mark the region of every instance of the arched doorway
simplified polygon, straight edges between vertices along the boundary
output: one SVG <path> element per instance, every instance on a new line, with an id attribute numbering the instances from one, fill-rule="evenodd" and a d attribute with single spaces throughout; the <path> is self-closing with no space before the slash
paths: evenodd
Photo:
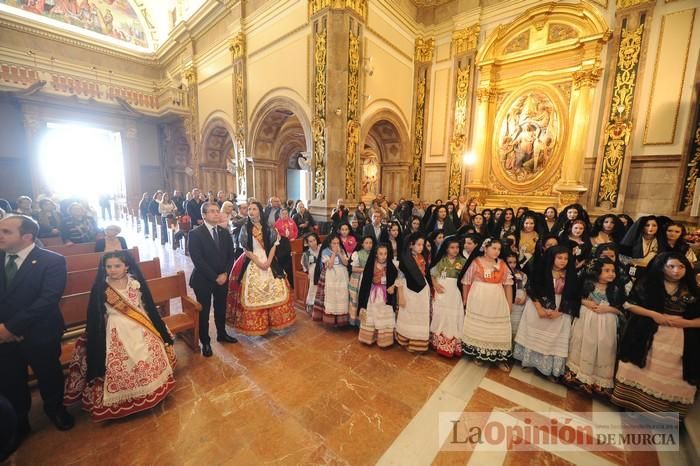
<path id="1" fill-rule="evenodd" d="M 252 158 L 252 171 L 248 171 L 253 177 L 254 196 L 262 201 L 273 195 L 278 196 L 283 199 L 301 199 L 307 202 L 310 196 L 310 188 L 311 174 L 309 165 L 311 141 L 309 124 L 305 114 L 293 101 L 285 98 L 274 98 L 257 111 L 252 124 L 250 151 Z"/>
<path id="2" fill-rule="evenodd" d="M 229 170 L 229 166 L 234 157 L 234 149 L 229 126 L 225 121 L 219 118 L 215 118 L 208 122 L 203 132 L 201 155 L 199 162 L 199 172 L 198 187 L 206 191 L 215 191 L 236 192 L 236 184 Z"/>
<path id="3" fill-rule="evenodd" d="M 410 155 L 407 135 L 397 119 L 385 116 L 377 116 L 369 124 L 360 154 L 359 185 L 360 198 L 365 201 L 374 199 L 378 193 L 384 194 L 388 199 L 397 200 L 401 198 L 410 196 Z"/>

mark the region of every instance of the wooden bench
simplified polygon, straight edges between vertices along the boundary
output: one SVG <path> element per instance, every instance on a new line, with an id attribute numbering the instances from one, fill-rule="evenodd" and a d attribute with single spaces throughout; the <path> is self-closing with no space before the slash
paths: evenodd
<path id="1" fill-rule="evenodd" d="M 155 303 L 169 303 L 173 298 L 181 301 L 182 312 L 176 314 L 163 316 L 163 320 L 173 334 L 181 337 L 194 353 L 199 351 L 199 319 L 198 314 L 201 310 L 201 305 L 188 296 L 184 272 L 181 271 L 174 275 L 146 280 L 150 289 Z M 63 336 L 62 348 L 60 360 L 64 366 L 68 365 L 72 357 L 76 339 L 84 332 L 87 319 L 87 313 L 90 296 L 90 292 L 62 296 L 60 303 L 61 312 L 67 329 Z"/>
<path id="2" fill-rule="evenodd" d="M 94 253 L 95 251 L 95 242 L 88 242 L 90 243 L 63 244 L 56 246 L 47 247 L 46 249 L 53 251 L 64 256 Z"/>
<path id="3" fill-rule="evenodd" d="M 87 254 L 82 254 L 65 256 L 67 269 L 68 272 L 82 270 L 97 268 L 104 253 L 93 253 Z M 128 250 L 135 262 L 139 262 L 140 258 L 138 248 L 135 247 Z"/>
<path id="4" fill-rule="evenodd" d="M 86 292 L 90 291 L 97 275 L 99 268 L 80 270 L 68 272 L 66 286 L 62 295 L 69 295 Z M 142 261 L 138 264 L 140 269 L 146 280 L 161 277 L 161 270 L 159 257 L 146 261 Z"/>
<path id="5" fill-rule="evenodd" d="M 49 237 L 39 238 L 39 239 L 44 246 L 45 248 L 49 248 L 49 249 L 56 246 L 61 246 L 64 244 L 63 239 L 59 236 L 52 236 L 54 237 Z"/>
<path id="6" fill-rule="evenodd" d="M 294 297 L 294 302 L 295 306 L 304 309 L 309 286 L 310 284 L 308 273 L 303 271 L 301 264 L 301 259 L 303 252 L 303 239 L 299 238 L 291 242 L 292 256 L 292 265 L 294 277 L 294 287 L 293 291 Z M 327 237 L 325 235 L 321 237 L 321 242 Z"/>

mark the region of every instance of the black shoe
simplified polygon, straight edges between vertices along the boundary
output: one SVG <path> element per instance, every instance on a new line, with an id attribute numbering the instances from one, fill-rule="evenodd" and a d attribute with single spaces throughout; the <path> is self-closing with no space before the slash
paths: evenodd
<path id="1" fill-rule="evenodd" d="M 202 355 L 205 357 L 211 357 L 213 354 L 212 350 L 211 345 L 207 343 L 208 344 L 202 344 Z"/>
<path id="2" fill-rule="evenodd" d="M 217 341 L 223 343 L 237 343 L 238 341 L 236 338 L 227 334 L 223 334 L 217 337 Z"/>
<path id="3" fill-rule="evenodd" d="M 75 423 L 73 416 L 67 412 L 64 408 L 52 415 L 48 415 L 50 419 L 59 431 L 68 431 L 74 427 Z"/>

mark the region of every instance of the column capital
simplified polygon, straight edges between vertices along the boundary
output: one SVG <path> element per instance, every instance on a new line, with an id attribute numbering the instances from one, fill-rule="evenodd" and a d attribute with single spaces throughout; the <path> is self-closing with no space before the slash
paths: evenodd
<path id="1" fill-rule="evenodd" d="M 309 18 L 326 9 L 345 9 L 354 12 L 364 20 L 367 16 L 367 0 L 309 0 L 308 5 L 308 14 Z"/>
<path id="2" fill-rule="evenodd" d="M 417 38 L 415 42 L 415 59 L 416 63 L 428 63 L 432 62 L 433 57 L 433 53 L 435 42 L 433 38 Z"/>
<path id="3" fill-rule="evenodd" d="M 574 89 L 580 89 L 584 87 L 595 87 L 597 83 L 600 79 L 603 72 L 602 68 L 597 67 L 585 70 L 581 70 L 573 73 L 573 85 Z"/>
<path id="4" fill-rule="evenodd" d="M 480 102 L 486 102 L 493 103 L 497 101 L 499 94 L 498 89 L 489 87 L 481 87 L 477 89 L 477 100 Z"/>
<path id="5" fill-rule="evenodd" d="M 453 55 L 456 56 L 465 53 L 470 50 L 476 49 L 480 32 L 480 26 L 478 23 L 466 28 L 454 31 L 452 35 L 452 43 L 451 41 Z"/>
<path id="6" fill-rule="evenodd" d="M 231 53 L 232 61 L 236 62 L 235 61 L 240 59 L 245 58 L 246 50 L 246 40 L 244 32 L 239 32 L 232 37 L 229 42 L 229 50 Z"/>

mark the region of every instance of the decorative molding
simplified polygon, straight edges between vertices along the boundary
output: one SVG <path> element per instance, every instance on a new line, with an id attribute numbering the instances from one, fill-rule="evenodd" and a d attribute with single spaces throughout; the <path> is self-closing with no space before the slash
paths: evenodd
<path id="1" fill-rule="evenodd" d="M 628 8 L 634 7 L 645 3 L 652 3 L 656 1 L 657 0 L 616 0 L 616 6 L 618 10 Z"/>
<path id="2" fill-rule="evenodd" d="M 324 10 L 329 8 L 332 9 L 346 9 L 354 12 L 363 19 L 366 19 L 367 15 L 367 0 L 309 0 L 308 9 L 309 18 L 310 18 Z"/>
<path id="3" fill-rule="evenodd" d="M 504 54 L 508 54 L 518 52 L 529 49 L 530 35 L 530 31 L 529 29 L 520 33 L 507 44 L 504 49 Z"/>
<path id="4" fill-rule="evenodd" d="M 578 37 L 577 31 L 571 26 L 567 24 L 561 23 L 553 23 L 549 25 L 548 30 L 547 43 L 549 44 L 558 42 L 563 41 L 569 39 L 574 39 Z"/>
<path id="5" fill-rule="evenodd" d="M 359 33 L 355 35 L 352 25 L 349 32 L 348 65 L 348 79 L 346 145 L 345 195 L 349 199 L 355 199 L 357 194 L 356 186 L 357 170 L 357 165 L 360 137 L 359 110 L 359 99 L 360 89 L 359 85 L 360 43 Z"/>
<path id="6" fill-rule="evenodd" d="M 433 57 L 433 53 L 435 45 L 435 40 L 432 38 L 425 39 L 418 37 L 415 42 L 415 50 L 414 59 L 416 63 L 428 63 L 432 62 Z"/>
<path id="7" fill-rule="evenodd" d="M 321 30 L 315 33 L 314 42 L 314 95 L 313 110 L 314 114 L 312 122 L 313 143 L 314 155 L 314 199 L 325 199 L 326 195 L 326 119 L 327 79 L 327 30 L 324 26 Z"/>
<path id="8" fill-rule="evenodd" d="M 452 33 L 452 39 L 451 43 L 453 56 L 457 56 L 477 48 L 478 40 L 480 32 L 480 26 L 478 23 L 465 29 L 457 30 Z"/>
<path id="9" fill-rule="evenodd" d="M 644 24 L 640 24 L 635 30 L 622 29 L 615 75 L 613 93 L 608 122 L 604 132 L 604 146 L 601 172 L 600 172 L 596 206 L 607 204 L 611 207 L 617 207 L 625 155 L 629 144 L 632 127 L 631 114 L 635 89 L 644 28 Z"/>
<path id="10" fill-rule="evenodd" d="M 603 73 L 603 69 L 599 67 L 590 69 L 578 71 L 573 73 L 573 85 L 574 89 L 580 89 L 583 87 L 595 87 L 599 81 Z"/>
<path id="11" fill-rule="evenodd" d="M 412 171 L 411 194 L 414 199 L 419 199 L 421 194 L 422 169 L 424 150 L 424 139 L 427 81 L 426 77 L 430 68 L 426 66 L 419 70 L 416 77 L 415 93 L 416 97 L 415 109 L 414 140 L 414 148 L 412 160 Z"/>
<path id="12" fill-rule="evenodd" d="M 700 171 L 700 99 L 696 105 L 694 132 L 694 137 L 689 141 L 688 162 L 684 165 L 686 166 L 683 180 L 682 181 L 682 189 L 677 211 L 686 211 L 692 206 L 694 195 L 697 188 L 697 182 Z"/>
<path id="13" fill-rule="evenodd" d="M 231 52 L 232 60 L 235 61 L 239 59 L 244 58 L 246 53 L 246 42 L 245 33 L 239 32 L 230 40 L 229 45 L 229 51 Z"/>

